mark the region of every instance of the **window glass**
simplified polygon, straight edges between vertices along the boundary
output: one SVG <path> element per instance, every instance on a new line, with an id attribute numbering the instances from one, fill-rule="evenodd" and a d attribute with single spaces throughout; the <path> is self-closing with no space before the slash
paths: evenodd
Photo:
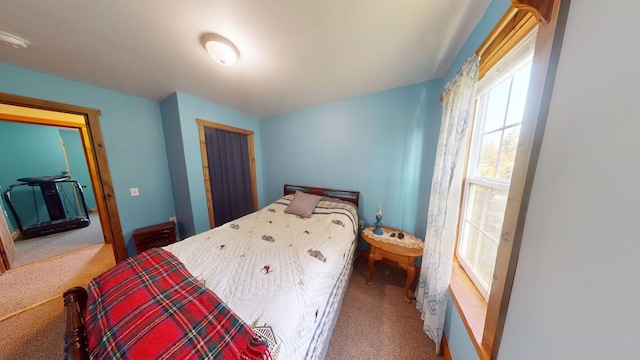
<path id="1" fill-rule="evenodd" d="M 477 252 L 477 249 L 479 234 L 477 227 L 466 221 L 464 228 L 464 236 L 467 241 L 464 242 L 463 247 L 462 254 L 466 261 L 470 263 L 475 263 L 475 256 Z"/>
<path id="2" fill-rule="evenodd" d="M 491 282 L 491 278 L 493 274 L 493 270 L 495 265 L 495 260 L 497 253 L 498 246 L 498 242 L 483 234 L 481 234 L 479 244 L 479 257 L 477 267 L 477 273 L 482 283 L 488 286 Z"/>
<path id="3" fill-rule="evenodd" d="M 480 187 L 476 186 L 472 186 L 470 190 L 471 190 L 470 203 L 471 212 L 468 217 L 469 221 L 477 225 L 481 223 L 484 208 L 485 204 L 485 198 L 486 192 Z"/>
<path id="4" fill-rule="evenodd" d="M 520 124 L 504 130 L 500 148 L 500 157 L 496 177 L 505 180 L 510 180 L 513 169 L 516 154 L 520 131 Z"/>
<path id="5" fill-rule="evenodd" d="M 487 189 L 490 194 L 486 206 L 483 219 L 484 229 L 488 235 L 497 241 L 500 237 L 501 230 L 504 216 L 504 212 L 506 207 L 507 193 L 496 189 Z"/>
<path id="6" fill-rule="evenodd" d="M 482 143 L 480 151 L 480 156 L 477 173 L 478 176 L 491 178 L 495 177 L 497 169 L 498 160 L 500 152 L 501 137 L 502 133 L 500 132 L 495 132 L 493 133 L 482 136 Z"/>
<path id="7" fill-rule="evenodd" d="M 510 88 L 511 88 L 511 81 L 508 80 L 501 83 L 496 87 L 490 90 L 488 96 L 486 117 L 485 119 L 484 132 L 487 133 L 503 127 L 508 104 Z"/>
<path id="8" fill-rule="evenodd" d="M 476 109 L 474 113 L 470 152 L 468 159 L 463 198 L 457 253 L 459 261 L 480 292 L 488 299 L 501 234 L 511 177 L 513 170 L 525 106 L 531 68 L 532 50 L 528 52 L 519 47 L 516 57 L 505 56 L 506 61 L 500 64 L 480 82 L 476 96 Z"/>
<path id="9" fill-rule="evenodd" d="M 521 122 L 524 111 L 526 100 L 527 89 L 529 81 L 531 69 L 531 63 L 529 63 L 520 69 L 515 75 L 513 79 L 513 86 L 511 90 L 510 101 L 507 115 L 506 126 Z"/>

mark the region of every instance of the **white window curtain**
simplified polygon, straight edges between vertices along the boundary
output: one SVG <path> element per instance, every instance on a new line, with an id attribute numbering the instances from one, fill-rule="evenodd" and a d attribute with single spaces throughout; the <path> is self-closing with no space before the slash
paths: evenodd
<path id="1" fill-rule="evenodd" d="M 446 85 L 443 97 L 442 121 L 437 148 L 429 205 L 423 257 L 418 287 L 416 292 L 417 306 L 424 321 L 423 330 L 436 344 L 436 352 L 440 354 L 440 348 L 443 331 L 449 284 L 454 253 L 455 239 L 458 224 L 466 145 L 466 138 L 470 115 L 478 79 L 479 58 L 475 55 L 466 61 L 453 80 Z"/>

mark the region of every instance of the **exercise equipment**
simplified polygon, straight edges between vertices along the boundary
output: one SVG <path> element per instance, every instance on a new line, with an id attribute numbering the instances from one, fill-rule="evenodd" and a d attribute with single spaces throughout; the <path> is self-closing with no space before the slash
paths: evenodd
<path id="1" fill-rule="evenodd" d="M 67 175 L 55 175 L 53 176 L 46 176 L 16 179 L 21 183 L 9 186 L 3 195 L 6 203 L 14 218 L 23 238 L 32 238 L 90 226 L 89 212 L 84 198 L 83 187 L 78 181 L 72 179 Z M 11 197 L 11 190 L 22 186 L 29 186 L 32 190 L 36 222 L 23 227 L 23 222 L 19 216 Z M 39 187 L 42 198 L 48 214 L 48 220 L 41 221 L 35 188 Z M 61 184 L 70 183 L 74 192 L 74 203 L 69 199 Z"/>

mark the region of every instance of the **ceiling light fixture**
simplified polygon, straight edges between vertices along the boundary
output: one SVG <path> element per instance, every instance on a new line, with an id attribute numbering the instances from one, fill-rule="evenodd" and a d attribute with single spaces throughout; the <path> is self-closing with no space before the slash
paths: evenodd
<path id="1" fill-rule="evenodd" d="M 220 64 L 226 66 L 233 66 L 239 58 L 239 52 L 236 46 L 228 39 L 220 35 L 211 33 L 202 35 L 201 40 L 202 44 L 213 59 Z"/>
<path id="2" fill-rule="evenodd" d="M 15 35 L 6 32 L 0 31 L 0 42 L 6 43 L 10 45 L 15 48 L 27 48 L 30 44 L 29 42 Z"/>

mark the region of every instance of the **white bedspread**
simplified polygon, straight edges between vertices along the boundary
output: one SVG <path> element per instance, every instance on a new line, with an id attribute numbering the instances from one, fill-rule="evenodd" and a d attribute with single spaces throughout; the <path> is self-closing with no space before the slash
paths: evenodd
<path id="1" fill-rule="evenodd" d="M 196 235 L 165 248 L 182 261 L 190 272 L 212 290 L 249 325 L 271 327 L 275 336 L 274 357 L 281 360 L 313 357 L 308 352 L 317 351 L 309 348 L 314 340 L 316 329 L 328 314 L 336 310 L 326 304 L 337 302 L 332 297 L 343 295 L 337 289 L 337 280 L 350 274 L 353 247 L 357 231 L 357 210 L 349 205 L 327 201 L 320 201 L 311 218 L 306 219 L 283 213 L 291 198 L 290 194 L 256 212 L 206 232 Z"/>

